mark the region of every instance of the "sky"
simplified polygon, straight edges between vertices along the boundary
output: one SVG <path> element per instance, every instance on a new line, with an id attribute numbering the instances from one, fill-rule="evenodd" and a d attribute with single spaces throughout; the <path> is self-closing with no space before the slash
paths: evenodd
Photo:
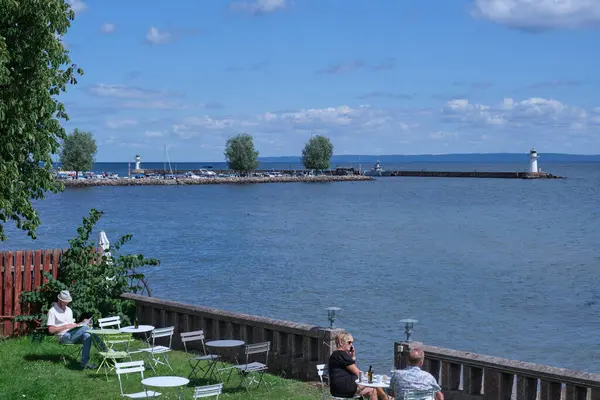
<path id="1" fill-rule="evenodd" d="M 154 0 L 67 0 L 77 15 L 64 39 L 73 62 L 83 69 L 85 74 L 61 96 L 71 120 L 63 124 L 69 132 L 76 128 L 92 132 L 98 145 L 97 161 L 131 161 L 137 153 L 146 161 L 163 161 L 166 147 L 171 161 L 222 161 L 226 139 L 240 133 L 250 133 L 261 156 L 299 155 L 312 134 L 330 137 L 336 154 L 428 154 L 510 152 L 527 153 L 532 146 L 542 153 L 600 154 L 600 50 L 600 0 L 176 0 L 169 2 Z"/>

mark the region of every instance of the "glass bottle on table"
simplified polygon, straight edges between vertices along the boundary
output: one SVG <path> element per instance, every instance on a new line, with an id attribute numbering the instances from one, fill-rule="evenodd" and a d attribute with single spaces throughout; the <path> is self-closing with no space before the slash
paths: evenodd
<path id="1" fill-rule="evenodd" d="M 137 329 L 139 328 L 139 321 L 136 315 L 134 322 L 134 328 Z"/>
<path id="2" fill-rule="evenodd" d="M 373 371 L 372 364 L 369 368 L 368 373 L 368 383 L 373 383 Z"/>

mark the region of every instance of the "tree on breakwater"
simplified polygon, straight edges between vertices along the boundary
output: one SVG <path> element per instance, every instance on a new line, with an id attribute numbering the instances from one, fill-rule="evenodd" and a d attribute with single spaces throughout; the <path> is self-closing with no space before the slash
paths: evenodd
<path id="1" fill-rule="evenodd" d="M 302 152 L 302 163 L 306 169 L 325 170 L 330 167 L 330 161 L 333 154 L 333 145 L 327 136 L 318 135 L 311 138 L 306 144 Z"/>
<path id="2" fill-rule="evenodd" d="M 85 171 L 91 169 L 92 167 L 97 149 L 96 143 L 91 133 L 82 131 L 75 129 L 73 133 L 67 136 L 64 140 L 61 149 L 60 160 L 63 170 L 71 170 L 76 171 L 76 178 L 78 178 L 78 171 Z"/>
<path id="3" fill-rule="evenodd" d="M 227 140 L 224 154 L 230 169 L 244 173 L 258 168 L 259 164 L 258 158 L 259 154 L 255 149 L 252 136 L 248 134 L 243 133 L 230 138 Z"/>
<path id="4" fill-rule="evenodd" d="M 32 199 L 43 199 L 46 191 L 57 192 L 63 188 L 55 179 L 51 156 L 58 153 L 60 140 L 66 137 L 59 120 L 68 120 L 64 105 L 57 100 L 58 95 L 66 90 L 68 85 L 77 83 L 76 76 L 84 73 L 72 63 L 62 41 L 63 37 L 75 16 L 74 12 L 64 0 L 27 1 L 21 0 L 0 0 L 0 198 L 0 240 L 6 240 L 4 225 L 8 220 L 14 221 L 17 227 L 27 232 L 29 236 L 35 238 L 35 231 L 41 221 L 31 202 Z"/>

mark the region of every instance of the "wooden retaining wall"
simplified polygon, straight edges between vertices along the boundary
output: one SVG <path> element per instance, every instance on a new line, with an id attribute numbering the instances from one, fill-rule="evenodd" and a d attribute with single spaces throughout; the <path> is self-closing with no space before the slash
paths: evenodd
<path id="1" fill-rule="evenodd" d="M 56 279 L 63 251 L 62 249 L 47 250 L 7 251 L 0 252 L 0 336 L 11 336 L 20 334 L 25 332 L 27 327 L 24 323 L 14 322 L 15 316 L 21 315 L 21 292 L 34 290 L 46 280 L 42 272 L 50 272 Z"/>
<path id="2" fill-rule="evenodd" d="M 327 363 L 331 353 L 335 348 L 334 337 L 341 330 L 255 316 L 200 306 L 192 305 L 132 294 L 123 294 L 124 297 L 135 301 L 139 323 L 162 327 L 174 326 L 173 348 L 182 348 L 180 333 L 203 329 L 207 340 L 232 339 L 242 340 L 249 344 L 267 341 L 271 342 L 268 367 L 270 373 L 279 374 L 287 378 L 306 380 L 318 380 L 316 364 Z M 240 362 L 244 362 L 243 348 L 239 347 L 237 358 Z"/>
<path id="3" fill-rule="evenodd" d="M 600 400 L 600 374 L 590 373 L 507 359 L 425 345 L 418 342 L 395 342 L 394 347 L 395 368 L 400 369 L 407 365 L 407 356 L 412 348 L 422 348 L 426 354 L 423 369 L 431 373 L 440 384 L 447 400 Z"/>

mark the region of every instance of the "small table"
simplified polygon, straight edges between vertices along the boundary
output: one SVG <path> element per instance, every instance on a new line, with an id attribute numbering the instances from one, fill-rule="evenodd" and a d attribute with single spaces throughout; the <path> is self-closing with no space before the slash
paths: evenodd
<path id="1" fill-rule="evenodd" d="M 95 344 L 97 348 L 101 349 L 101 345 L 104 341 L 102 338 L 96 339 L 96 337 L 112 335 L 118 334 L 122 333 L 117 329 L 90 329 L 86 332 L 92 335 L 92 339 Z"/>
<path id="2" fill-rule="evenodd" d="M 157 377 L 144 378 L 141 382 L 143 386 L 157 387 L 162 388 L 171 388 L 175 387 L 178 388 L 178 398 L 181 399 L 182 395 L 181 387 L 189 384 L 189 379 L 181 377 L 173 376 L 157 376 Z"/>
<path id="3" fill-rule="evenodd" d="M 129 326 L 121 328 L 120 331 L 122 333 L 132 333 L 130 334 L 139 333 L 143 333 L 145 338 L 145 342 L 149 343 L 149 338 L 147 334 L 149 332 L 155 329 L 155 327 L 151 325 L 139 325 L 136 329 L 135 326 Z"/>
<path id="4" fill-rule="evenodd" d="M 246 343 L 241 340 L 215 340 L 211 341 L 205 342 L 205 346 L 210 347 L 222 349 L 225 351 L 227 349 L 232 349 L 236 347 L 242 346 Z M 231 369 L 228 378 L 228 382 L 231 377 L 231 372 L 233 371 L 233 367 L 224 367 L 222 362 L 222 368 L 216 368 L 219 375 L 223 370 Z M 234 356 L 235 364 L 239 364 L 236 356 Z M 215 363 L 215 368 L 218 360 L 214 360 L 213 363 Z"/>
<path id="5" fill-rule="evenodd" d="M 391 379 L 385 380 L 382 379 L 382 375 L 373 375 L 373 382 L 369 383 L 367 380 L 361 381 L 358 378 L 355 382 L 359 385 L 364 387 L 377 388 L 387 389 L 390 387 Z M 389 394 L 386 394 L 387 398 L 389 398 Z"/>

